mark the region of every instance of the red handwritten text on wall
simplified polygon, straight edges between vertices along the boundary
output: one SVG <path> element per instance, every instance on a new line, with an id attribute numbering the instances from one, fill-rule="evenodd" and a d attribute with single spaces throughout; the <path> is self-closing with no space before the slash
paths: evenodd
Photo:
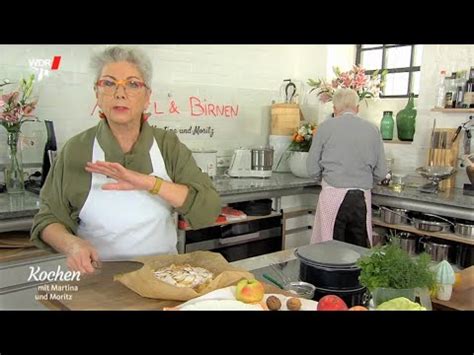
<path id="1" fill-rule="evenodd" d="M 239 105 L 230 105 L 211 103 L 205 101 L 207 100 L 202 100 L 198 97 L 190 96 L 188 100 L 189 107 L 189 111 L 193 117 L 217 117 L 236 118 L 239 113 Z M 176 101 L 171 99 L 168 103 L 168 114 L 173 115 L 180 115 L 181 111 Z M 152 105 L 153 108 L 152 115 L 157 116 L 165 115 L 165 108 L 155 100 Z M 91 113 L 91 117 L 95 112 L 97 107 L 96 103 Z"/>
<path id="2" fill-rule="evenodd" d="M 207 103 L 202 101 L 197 97 L 191 96 L 189 99 L 189 103 L 191 114 L 191 116 L 215 116 L 213 117 L 221 116 L 228 117 L 232 118 L 238 116 L 239 106 L 237 105 L 234 106 L 230 105 L 220 105 L 211 103 Z"/>

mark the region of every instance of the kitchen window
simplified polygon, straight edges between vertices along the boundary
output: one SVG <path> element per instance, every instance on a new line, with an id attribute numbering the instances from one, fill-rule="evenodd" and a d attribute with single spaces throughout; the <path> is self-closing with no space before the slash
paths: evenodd
<path id="1" fill-rule="evenodd" d="M 419 93 L 422 50 L 422 45 L 377 44 L 374 45 L 357 45 L 356 60 L 356 65 L 362 65 L 366 70 L 366 74 L 371 74 L 376 70 L 387 69 L 386 83 L 380 98 L 401 98 L 408 97 L 410 92 L 414 92 L 416 98 Z"/>

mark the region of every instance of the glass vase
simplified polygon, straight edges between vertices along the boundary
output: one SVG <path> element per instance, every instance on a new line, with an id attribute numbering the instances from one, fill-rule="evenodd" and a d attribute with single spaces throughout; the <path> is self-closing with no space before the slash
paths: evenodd
<path id="1" fill-rule="evenodd" d="M 22 165 L 22 155 L 21 146 L 19 143 L 19 131 L 14 131 L 12 132 L 8 131 L 7 140 L 8 156 L 8 160 L 5 169 L 5 181 L 7 193 L 12 194 L 16 194 L 25 192 L 24 181 L 24 175 Z"/>
<path id="2" fill-rule="evenodd" d="M 399 112 L 396 117 L 397 130 L 399 141 L 413 141 L 415 133 L 416 118 L 417 114 L 417 110 L 415 108 L 414 95 L 415 94 L 411 93 L 406 107 Z"/>
<path id="3" fill-rule="evenodd" d="M 393 138 L 394 122 L 393 115 L 392 117 L 393 112 L 391 111 L 384 111 L 383 113 L 383 117 L 380 124 L 380 131 L 382 135 L 383 140 L 392 140 Z"/>

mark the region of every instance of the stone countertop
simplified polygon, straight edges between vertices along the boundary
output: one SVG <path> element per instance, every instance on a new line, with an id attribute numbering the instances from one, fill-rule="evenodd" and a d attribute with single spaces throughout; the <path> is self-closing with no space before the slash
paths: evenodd
<path id="1" fill-rule="evenodd" d="M 213 182 L 217 192 L 222 196 L 230 195 L 234 194 L 270 191 L 281 189 L 289 189 L 306 187 L 311 186 L 316 186 L 317 184 L 314 179 L 308 178 L 299 178 L 290 173 L 276 173 L 274 172 L 270 178 L 262 179 L 264 178 L 233 178 L 225 176 L 218 176 L 213 179 Z"/>
<path id="2" fill-rule="evenodd" d="M 221 196 L 225 196 L 234 194 L 270 191 L 281 189 L 312 188 L 307 190 L 317 194 L 321 189 L 320 184 L 313 179 L 309 178 L 299 178 L 290 173 L 273 173 L 272 177 L 268 179 L 242 178 L 233 178 L 222 176 L 214 178 L 214 185 Z M 472 220 L 474 220 L 474 196 L 464 195 L 462 189 L 458 188 L 454 188 L 447 191 L 434 194 L 420 192 L 417 187 L 404 187 L 400 193 L 390 188 L 384 186 L 376 185 L 372 190 L 373 196 L 378 196 L 401 199 L 433 204 L 450 206 L 467 209 L 472 209 L 473 213 Z"/>
<path id="3" fill-rule="evenodd" d="M 377 185 L 372 190 L 372 195 L 378 195 L 426 202 L 436 204 L 440 204 L 464 208 L 469 208 L 473 209 L 473 217 L 474 215 L 474 196 L 464 195 L 463 193 L 463 189 L 455 188 L 442 192 L 438 192 L 437 194 L 431 193 L 425 193 L 418 191 L 418 189 L 414 187 L 404 187 L 401 192 L 397 192 L 387 187 Z"/>
<path id="4" fill-rule="evenodd" d="M 14 194 L 0 193 L 0 220 L 12 219 L 15 218 L 32 217 L 38 212 L 40 204 L 39 196 L 26 190 L 24 194 Z"/>
<path id="5" fill-rule="evenodd" d="M 272 177 L 267 179 L 247 178 L 232 178 L 224 176 L 218 176 L 213 181 L 215 188 L 225 202 L 227 196 L 262 193 L 281 190 L 286 190 L 287 194 L 294 192 L 294 194 L 302 193 L 304 187 L 306 193 L 319 193 L 321 187 L 314 179 L 308 178 L 300 178 L 295 176 L 290 173 L 273 173 Z M 463 195 L 462 189 L 451 189 L 445 192 L 440 192 L 437 194 L 430 194 L 419 192 L 415 187 L 405 187 L 401 192 L 397 192 L 389 188 L 381 186 L 375 186 L 372 191 L 375 201 L 379 198 L 384 198 L 397 199 L 421 203 L 437 205 L 449 206 L 466 210 L 472 210 L 472 218 L 465 218 L 474 220 L 474 196 Z M 0 193 L 0 220 L 5 219 L 28 217 L 33 217 L 37 212 L 39 208 L 39 196 L 27 191 L 23 194 L 15 195 L 9 195 L 5 193 Z"/>
<path id="6" fill-rule="evenodd" d="M 236 261 L 229 263 L 234 266 L 242 268 L 250 271 L 253 270 L 258 269 L 274 264 L 283 263 L 292 260 L 296 259 L 296 255 L 294 253 L 297 248 L 291 248 L 293 249 L 288 249 L 258 256 L 253 257 Z"/>

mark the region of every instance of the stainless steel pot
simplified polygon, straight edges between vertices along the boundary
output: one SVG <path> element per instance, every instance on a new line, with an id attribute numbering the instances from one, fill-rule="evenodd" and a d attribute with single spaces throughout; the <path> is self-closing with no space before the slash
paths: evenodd
<path id="1" fill-rule="evenodd" d="M 260 171 L 265 170 L 272 170 L 273 162 L 274 151 L 272 147 L 260 147 L 251 149 L 251 169 Z"/>
<path id="2" fill-rule="evenodd" d="M 439 242 L 425 238 L 421 238 L 420 242 L 424 247 L 424 251 L 431 256 L 432 261 L 439 262 L 443 260 L 449 261 L 450 257 L 450 251 L 452 247 L 451 245 Z"/>
<path id="3" fill-rule="evenodd" d="M 408 211 L 409 210 L 398 208 L 388 208 L 384 206 L 381 206 L 380 209 L 381 213 L 381 217 L 384 222 L 388 224 L 409 224 L 409 220 L 407 215 Z"/>
<path id="4" fill-rule="evenodd" d="M 442 217 L 436 215 L 423 213 L 418 213 L 415 217 L 411 218 L 412 222 L 416 229 L 423 231 L 436 232 L 451 232 L 451 226 L 454 226 L 454 223 Z"/>
<path id="5" fill-rule="evenodd" d="M 410 256 L 415 256 L 416 254 L 418 237 L 416 235 L 406 232 L 401 232 L 394 236 L 390 237 L 392 243 L 398 245 L 401 249 L 406 251 Z"/>
<path id="6" fill-rule="evenodd" d="M 459 223 L 457 222 L 454 227 L 455 233 L 469 238 L 474 238 L 474 223 Z"/>
<path id="7" fill-rule="evenodd" d="M 456 248 L 456 265 L 462 268 L 467 268 L 474 265 L 474 246 L 466 244 L 458 244 Z"/>
<path id="8" fill-rule="evenodd" d="M 372 217 L 381 217 L 381 212 L 380 207 L 373 204 L 372 205 Z"/>
<path id="9" fill-rule="evenodd" d="M 387 244 L 387 237 L 383 234 L 373 231 L 372 236 L 372 247 L 378 246 L 382 246 L 386 244 Z"/>

